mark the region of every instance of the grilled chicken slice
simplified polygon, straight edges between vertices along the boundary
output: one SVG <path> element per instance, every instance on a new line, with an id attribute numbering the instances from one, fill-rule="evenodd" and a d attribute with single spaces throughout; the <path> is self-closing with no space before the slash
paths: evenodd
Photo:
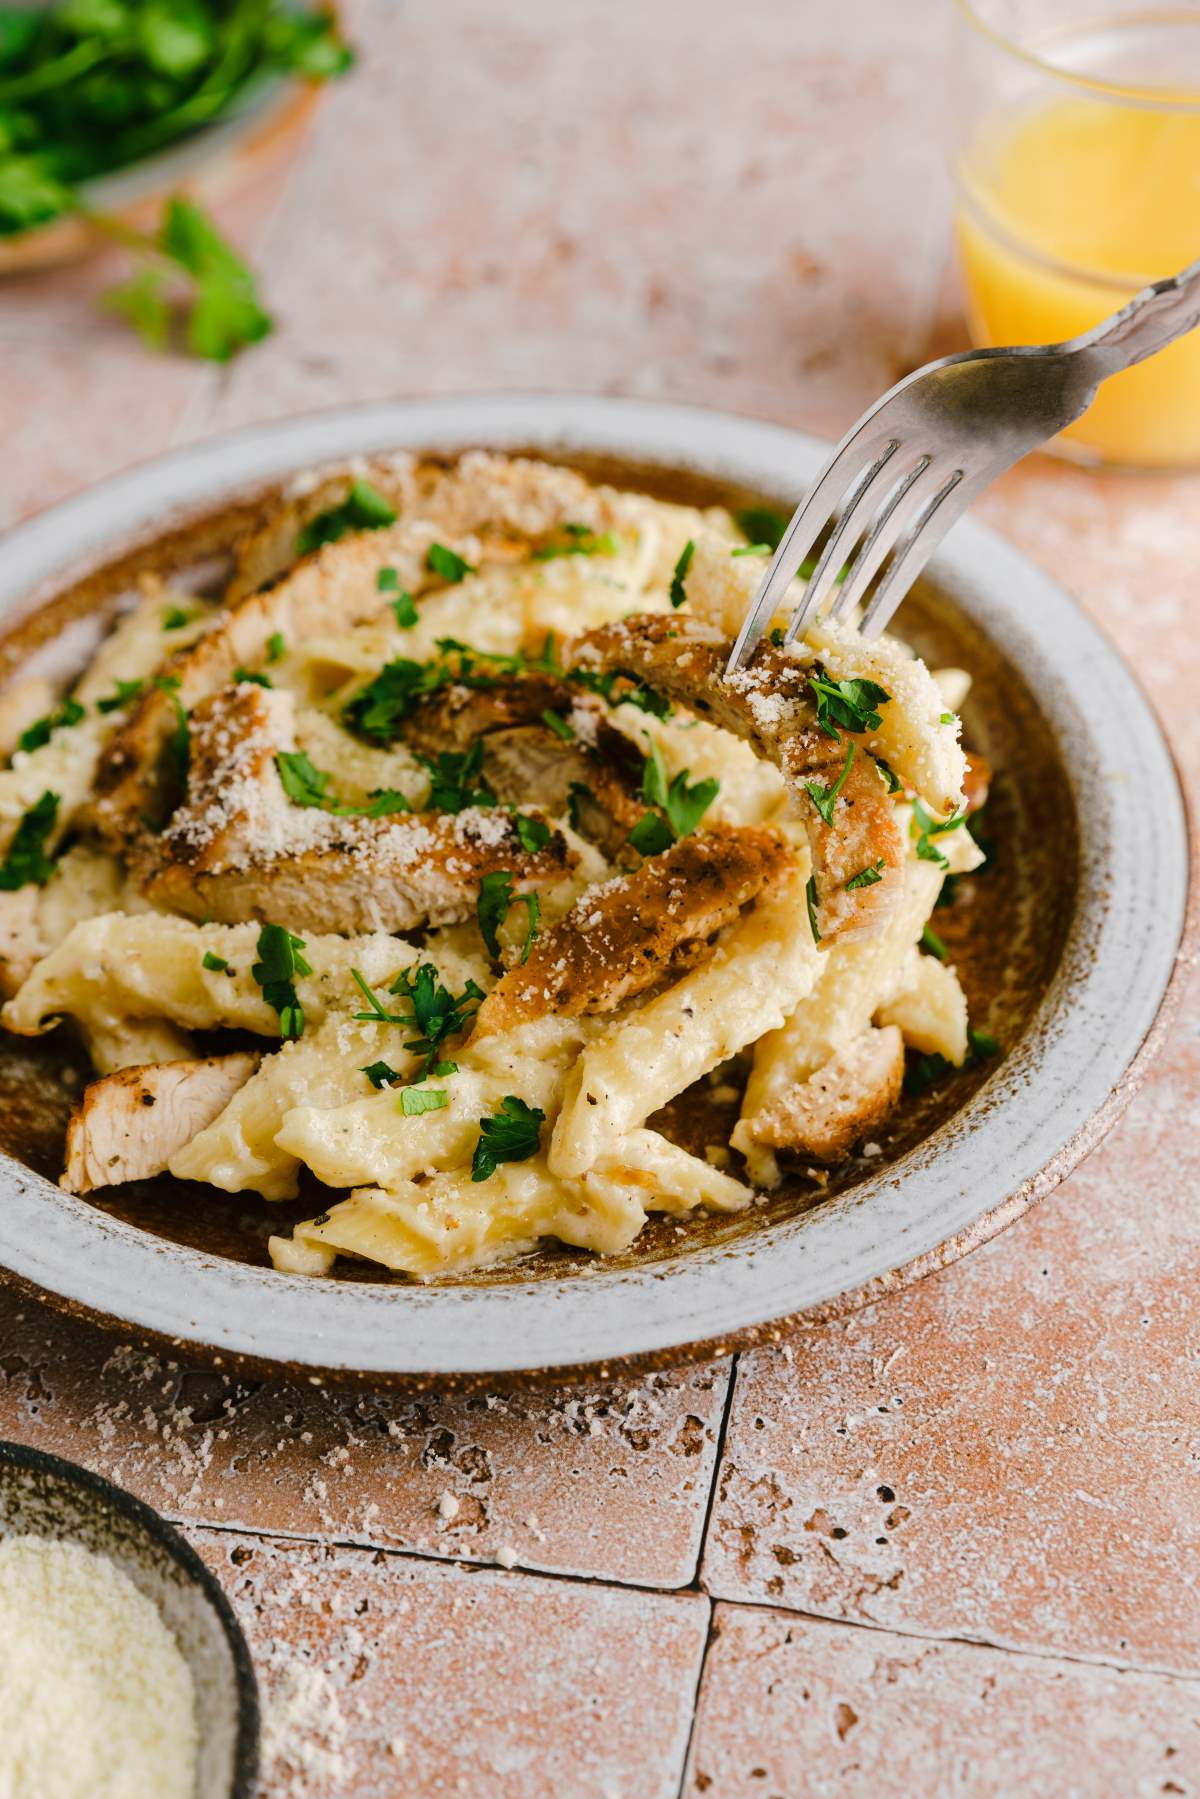
<path id="1" fill-rule="evenodd" d="M 458 813 L 393 814 L 377 818 L 339 815 L 320 807 L 296 805 L 285 794 L 275 763 L 277 753 L 295 746 L 292 696 L 246 684 L 224 689 L 199 705 L 192 717 L 188 797 L 160 836 L 144 835 L 136 852 L 143 892 L 154 904 L 193 918 L 233 923 L 248 919 L 287 921 L 291 929 L 359 933 L 379 929 L 395 931 L 455 921 L 472 915 L 484 874 L 509 870 L 517 892 L 556 881 L 575 859 L 559 831 L 533 855 L 522 847 L 514 815 L 499 809 L 474 807 Z"/>
<path id="2" fill-rule="evenodd" d="M 505 1031 L 552 1012 L 562 1016 L 609 1012 L 625 1000 L 649 989 L 703 954 L 709 939 L 790 866 L 792 856 L 783 842 L 770 831 L 721 827 L 680 840 L 668 852 L 644 862 L 638 870 L 587 890 L 568 915 L 535 941 L 527 961 L 507 972 L 480 1007 L 474 1035 Z"/>
<path id="3" fill-rule="evenodd" d="M 257 1054 L 239 1052 L 197 1060 L 180 1060 L 124 1069 L 88 1085 L 68 1125 L 65 1171 L 59 1182 L 66 1191 L 83 1194 L 98 1188 L 164 1173 L 172 1156 L 217 1118 L 259 1065 Z"/>
<path id="4" fill-rule="evenodd" d="M 732 646 L 716 628 L 683 616 L 644 614 L 593 631 L 575 641 L 571 652 L 576 665 L 592 671 L 625 671 L 701 716 L 745 739 L 759 756 L 778 765 L 799 806 L 813 852 L 817 900 L 816 921 L 822 939 L 863 935 L 881 926 L 899 901 L 905 849 L 886 784 L 862 740 L 845 731 L 837 743 L 818 727 L 809 682 L 811 666 L 766 642 L 758 647 L 748 667 L 726 679 L 725 668 Z M 809 782 L 831 790 L 846 770 L 829 826 L 825 823 L 806 789 Z M 847 883 L 869 868 L 881 879 L 847 891 Z M 855 753 L 845 770 L 847 749 L 852 742 Z"/>
<path id="5" fill-rule="evenodd" d="M 758 1145 L 830 1165 L 844 1159 L 856 1145 L 884 1123 L 900 1099 L 904 1070 L 903 1035 L 894 1025 L 879 1029 L 869 1029 L 827 1061 L 820 1069 L 782 1094 L 776 1101 L 748 1121 L 747 1135 Z"/>
<path id="6" fill-rule="evenodd" d="M 576 696 L 572 689 L 555 676 L 535 672 L 494 681 L 481 688 L 453 683 L 419 701 L 403 725 L 404 738 L 418 753 L 432 757 L 443 751 L 464 753 L 479 737 L 511 727 L 538 723 L 548 711 L 565 718 L 570 712 Z"/>

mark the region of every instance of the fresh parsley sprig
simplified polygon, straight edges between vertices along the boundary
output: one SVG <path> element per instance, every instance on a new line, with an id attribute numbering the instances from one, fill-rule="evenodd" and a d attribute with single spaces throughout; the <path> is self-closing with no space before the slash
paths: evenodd
<path id="1" fill-rule="evenodd" d="M 297 539 L 297 554 L 305 555 L 352 532 L 382 529 L 395 522 L 397 513 L 386 497 L 365 478 L 357 477 L 351 481 L 345 500 L 317 514 L 302 528 Z"/>
<path id="2" fill-rule="evenodd" d="M 305 1027 L 305 1015 L 295 987 L 296 976 L 310 976 L 312 971 L 300 952 L 306 947 L 304 940 L 277 924 L 267 924 L 262 927 L 256 944 L 258 959 L 252 966 L 251 975 L 262 991 L 265 1002 L 279 1015 L 281 1037 L 286 1040 L 301 1038 Z"/>
<path id="3" fill-rule="evenodd" d="M 533 943 L 539 934 L 540 914 L 540 900 L 536 891 L 513 896 L 514 877 L 511 871 L 495 871 L 482 876 L 476 910 L 477 920 L 487 949 L 494 959 L 500 959 L 499 929 L 504 925 L 513 902 L 525 904 L 527 916 L 526 933 L 520 960 L 522 964 L 527 963 Z"/>
<path id="4" fill-rule="evenodd" d="M 885 863 L 884 857 L 880 857 L 874 864 L 866 866 L 845 883 L 845 891 L 853 891 L 876 884 L 882 880 Z"/>
<path id="5" fill-rule="evenodd" d="M 91 222 L 130 251 L 139 262 L 132 276 L 100 295 L 104 309 L 124 319 L 149 347 L 162 351 L 169 347 L 178 321 L 187 351 L 201 359 L 226 363 L 241 349 L 264 339 L 273 329 L 273 319 L 261 304 L 253 272 L 216 228 L 210 217 L 195 202 L 176 195 L 167 202 L 160 230 L 152 236 L 135 231 L 116 218 L 88 213 Z"/>
<path id="6" fill-rule="evenodd" d="M 44 886 L 53 873 L 56 865 L 54 858 L 46 854 L 46 841 L 57 823 L 60 799 L 58 794 L 47 789 L 19 821 L 0 869 L 0 891 L 12 892 L 28 885 Z"/>
<path id="7" fill-rule="evenodd" d="M 531 560 L 546 561 L 568 556 L 591 556 L 612 557 L 620 554 L 621 542 L 612 531 L 596 532 L 585 524 L 567 522 L 561 528 L 561 537 L 532 549 Z"/>
<path id="8" fill-rule="evenodd" d="M 480 1118 L 480 1135 L 472 1160 L 472 1182 L 481 1182 L 491 1177 L 500 1163 L 525 1160 L 535 1155 L 539 1146 L 541 1124 L 545 1121 L 545 1112 L 541 1108 L 531 1107 L 516 1095 L 507 1095 L 491 1118 Z"/>
<path id="9" fill-rule="evenodd" d="M 944 869 L 949 867 L 948 859 L 934 840 L 962 826 L 966 820 L 966 813 L 960 813 L 943 822 L 936 821 L 926 810 L 918 798 L 913 803 L 913 811 L 909 834 L 916 842 L 916 852 L 918 857 L 935 863 Z"/>
<path id="10" fill-rule="evenodd" d="M 369 1010 L 354 1014 L 356 1021 L 392 1024 L 416 1032 L 402 1047 L 424 1058 L 424 1066 L 418 1080 L 455 1072 L 457 1064 L 442 1058 L 441 1047 L 447 1040 L 465 1030 L 484 994 L 469 978 L 461 995 L 453 996 L 443 984 L 435 964 L 422 962 L 415 968 L 405 967 L 387 989 L 410 1002 L 411 1011 L 388 1012 L 358 968 L 351 968 L 351 975 L 368 1002 Z"/>
<path id="11" fill-rule="evenodd" d="M 641 792 L 648 805 L 660 807 L 665 816 L 650 812 L 643 814 L 629 835 L 629 842 L 640 854 L 648 856 L 660 853 L 673 842 L 693 832 L 719 791 L 719 782 L 714 777 L 689 785 L 687 768 L 669 779 L 660 747 L 647 739 L 650 755 L 644 762 Z"/>
<path id="12" fill-rule="evenodd" d="M 494 807 L 497 802 L 495 793 L 482 773 L 484 739 L 478 738 L 465 753 L 439 752 L 435 759 L 418 755 L 417 759 L 430 775 L 430 789 L 426 803 L 427 809 L 456 814 L 471 807 Z"/>
<path id="13" fill-rule="evenodd" d="M 875 682 L 865 678 L 833 680 L 819 669 L 809 676 L 809 683 L 816 700 L 818 727 L 835 741 L 841 742 L 839 727 L 854 732 L 878 730 L 882 722 L 878 707 L 891 699 L 890 694 Z"/>
<path id="14" fill-rule="evenodd" d="M 22 732 L 18 739 L 18 749 L 25 752 L 36 750 L 49 742 L 54 731 L 79 723 L 86 716 L 86 708 L 73 698 L 68 697 L 54 710 L 35 721 Z"/>
<path id="15" fill-rule="evenodd" d="M 837 799 L 846 783 L 855 752 L 855 744 L 851 740 L 847 746 L 846 756 L 840 774 L 832 787 L 816 782 L 805 783 L 805 790 L 826 826 L 832 827 Z"/>
<path id="16" fill-rule="evenodd" d="M 396 790 L 386 789 L 374 790 L 365 804 L 337 800 L 327 792 L 331 776 L 313 765 L 306 752 L 277 752 L 275 762 L 284 790 L 293 803 L 305 807 L 320 808 L 338 816 L 358 816 L 376 818 L 412 810 L 406 795 Z"/>

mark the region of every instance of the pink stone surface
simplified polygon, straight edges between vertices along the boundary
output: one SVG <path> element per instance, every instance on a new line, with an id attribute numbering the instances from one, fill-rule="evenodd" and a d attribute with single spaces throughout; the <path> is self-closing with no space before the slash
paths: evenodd
<path id="1" fill-rule="evenodd" d="M 426 1555 L 491 1563 L 499 1546 L 511 1548 L 522 1566 L 663 1588 L 687 1586 L 696 1570 L 728 1377 L 728 1364 L 561 1392 L 468 1397 L 393 1394 L 234 1379 L 203 1367 L 164 1360 L 0 1292 L 0 1437 L 13 1437 L 93 1467 L 173 1518 L 283 1534 L 414 1550 Z"/>
<path id="2" fill-rule="evenodd" d="M 675 1799 L 707 1632 L 708 1606 L 698 1595 L 671 1596 L 451 1566 L 341 1547 L 317 1547 L 224 1531 L 196 1530 L 191 1539 L 227 1588 L 256 1658 L 264 1725 L 262 1799 L 340 1799 L 348 1793 L 418 1799 L 437 1794 L 487 1794 L 490 1799 L 540 1799 L 568 1793 L 575 1799 Z"/>
<path id="3" fill-rule="evenodd" d="M 874 1799 L 882 1793 L 935 1795 L 986 1794 L 991 1799 L 1025 1799 L 1030 1794 L 1069 1794 L 1072 1799 L 1111 1799 L 1111 1795 L 1189 1794 L 1200 1780 L 1200 1688 L 1188 1683 L 1039 1657 L 1005 1655 L 968 1644 L 919 1642 L 885 1633 L 834 1627 L 774 1611 L 720 1605 L 716 1614 L 700 1699 L 686 1794 L 721 1799 Z"/>
<path id="4" fill-rule="evenodd" d="M 984 1251 L 894 1300 L 741 1360 L 725 1431 L 729 1365 L 562 1395 L 410 1399 L 223 1380 L 193 1366 L 172 1366 L 9 1294 L 0 1297 L 0 1432 L 84 1460 L 183 1521 L 224 1578 L 249 1629 L 268 1708 L 269 1798 L 448 1793 L 673 1795 L 683 1776 L 711 1593 L 718 1599 L 687 1790 L 716 1795 L 830 1793 L 1172 1793 L 1198 1789 L 1200 1448 L 1196 1420 L 1200 1072 L 1194 986 L 1160 1061 L 1114 1134 L 1061 1190 Z M 638 393 L 728 406 L 835 436 L 900 372 L 963 341 L 949 261 L 941 140 L 953 81 L 945 60 L 949 8 L 846 4 L 573 6 L 530 0 L 506 10 L 469 0 L 422 8 L 353 0 L 346 11 L 364 55 L 354 79 L 328 94 L 307 141 L 218 212 L 260 271 L 277 334 L 227 369 L 153 357 L 92 307 L 120 258 L 0 286 L 0 523 L 164 449 L 226 428 L 350 399 L 511 387 Z M 1066 585 L 1120 646 L 1158 708 L 1193 793 L 1200 760 L 1197 479 L 1096 475 L 1039 457 L 1005 478 L 978 511 Z"/>

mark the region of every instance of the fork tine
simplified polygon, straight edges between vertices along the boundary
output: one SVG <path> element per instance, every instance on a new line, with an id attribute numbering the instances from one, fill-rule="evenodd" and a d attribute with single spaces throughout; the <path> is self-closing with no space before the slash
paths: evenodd
<path id="1" fill-rule="evenodd" d="M 928 501 L 897 546 L 894 559 L 867 606 L 859 625 L 863 638 L 874 638 L 883 632 L 910 588 L 946 534 L 990 477 L 964 480 L 964 471 L 957 468 Z"/>
<path id="2" fill-rule="evenodd" d="M 874 578 L 899 539 L 904 536 L 912 519 L 922 508 L 932 481 L 940 479 L 940 470 L 935 470 L 933 454 L 926 452 L 897 481 L 884 500 L 854 558 L 828 615 L 832 621 L 849 617 L 864 599 Z"/>
<path id="3" fill-rule="evenodd" d="M 847 440 L 834 452 L 808 495 L 795 512 L 778 545 L 736 639 L 726 670 L 731 675 L 749 656 L 768 627 L 771 619 L 784 603 L 788 587 L 851 482 L 861 478 L 863 455 L 874 458 L 879 449 L 879 439 L 863 444 L 857 431 L 853 441 Z M 889 457 L 899 446 L 893 439 L 883 446 L 882 454 Z"/>
<path id="4" fill-rule="evenodd" d="M 885 476 L 891 460 L 900 448 L 899 440 L 892 437 L 864 471 L 853 488 L 807 582 L 803 596 L 794 610 L 785 634 L 784 643 L 790 644 L 815 617 L 834 582 L 841 559 L 842 545 L 855 542 L 870 511 L 868 499 Z"/>

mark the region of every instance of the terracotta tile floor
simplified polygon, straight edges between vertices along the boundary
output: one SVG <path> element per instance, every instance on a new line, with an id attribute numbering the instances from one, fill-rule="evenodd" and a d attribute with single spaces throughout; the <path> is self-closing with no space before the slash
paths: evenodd
<path id="1" fill-rule="evenodd" d="M 1194 989 L 1157 1067 L 1111 1137 L 1061 1190 L 974 1258 L 867 1312 L 730 1364 L 573 1393 L 462 1400 L 230 1382 L 197 1366 L 170 1365 L 10 1295 L 0 1296 L 0 1431 L 95 1465 L 182 1521 L 225 1582 L 249 1630 L 265 1699 L 265 1795 L 709 1795 L 1136 1793 L 1200 1793 L 1200 1557 L 1198 1035 Z M 730 406 L 835 435 L 896 374 L 960 338 L 947 268 L 940 134 L 948 89 L 943 9 L 846 0 L 840 5 L 575 5 L 568 32 L 553 0 L 500 11 L 477 0 L 420 8 L 357 0 L 348 9 L 365 56 L 353 82 L 330 95 L 303 150 L 221 213 L 263 271 L 278 334 L 229 370 L 152 359 L 91 308 L 116 259 L 0 288 L 4 522 L 181 440 L 350 397 L 518 386 L 659 394 Z M 1092 475 L 1041 459 L 1010 476 L 980 510 L 1066 584 L 1125 651 L 1155 702 L 1190 779 L 1200 767 L 1199 513 L 1195 481 Z"/>

